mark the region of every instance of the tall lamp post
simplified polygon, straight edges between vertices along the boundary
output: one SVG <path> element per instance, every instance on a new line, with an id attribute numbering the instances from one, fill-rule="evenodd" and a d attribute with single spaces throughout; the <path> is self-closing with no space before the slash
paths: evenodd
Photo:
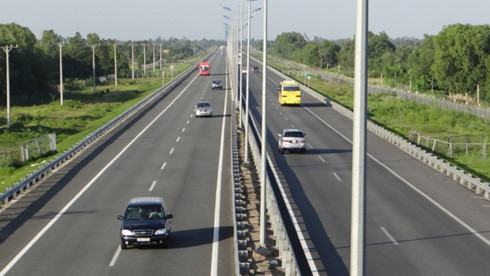
<path id="1" fill-rule="evenodd" d="M 261 145 L 260 180 L 262 183 L 261 187 L 260 204 L 260 247 L 266 248 L 265 239 L 267 229 L 265 217 L 266 215 L 266 200 L 265 202 L 266 194 L 266 143 L 267 139 L 266 124 L 266 91 L 267 69 L 267 0 L 264 0 L 263 23 L 263 52 L 262 93 L 262 117 L 261 138 L 262 142 Z"/>
<path id="2" fill-rule="evenodd" d="M 248 164 L 249 160 L 249 151 L 248 149 L 249 137 L 249 84 L 250 59 L 250 42 L 251 20 L 251 2 L 255 0 L 248 0 L 248 10 L 247 43 L 247 51 L 246 84 L 246 99 L 245 122 L 245 154 L 244 163 Z M 261 8 L 254 10 L 255 11 L 259 10 Z"/>
<path id="3" fill-rule="evenodd" d="M 366 142 L 367 116 L 366 112 L 367 100 L 367 54 L 368 8 L 368 0 L 357 0 L 357 5 L 355 45 L 355 70 L 354 93 L 353 116 L 352 183 L 351 206 L 351 237 L 350 260 L 350 269 L 351 275 L 358 276 L 364 275 L 365 271 L 365 226 L 366 222 L 365 218 L 366 214 Z"/>
<path id="4" fill-rule="evenodd" d="M 1 48 L 5 51 L 6 55 L 6 83 L 7 103 L 7 127 L 10 128 L 10 84 L 9 61 L 9 52 L 14 48 L 18 48 L 18 45 L 12 46 L 14 45 L 7 45 L 9 46 L 4 46 Z"/>

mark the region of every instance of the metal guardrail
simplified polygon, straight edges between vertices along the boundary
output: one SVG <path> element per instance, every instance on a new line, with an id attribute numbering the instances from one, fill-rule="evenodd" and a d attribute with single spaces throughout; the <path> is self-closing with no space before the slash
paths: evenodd
<path id="1" fill-rule="evenodd" d="M 74 157 L 74 156 L 106 133 L 110 131 L 136 112 L 141 109 L 164 92 L 176 86 L 185 78 L 198 68 L 196 63 L 169 82 L 129 109 L 98 129 L 88 135 L 75 145 L 58 156 L 33 173 L 28 175 L 23 179 L 17 183 L 13 184 L 12 188 L 6 188 L 4 192 L 0 196 L 0 204 L 6 204 L 12 200 L 16 199 L 20 195 L 24 193 L 34 185 L 45 178 L 50 173 Z"/>
<path id="2" fill-rule="evenodd" d="M 290 237 L 290 235 L 296 235 L 294 230 L 293 233 L 289 233 L 282 216 L 286 214 L 290 217 L 295 215 L 290 213 L 291 209 L 286 207 L 281 209 L 279 202 L 284 202 L 282 203 L 289 206 L 287 197 L 283 192 L 284 190 L 281 185 L 279 178 L 273 172 L 269 155 L 267 153 L 267 158 L 268 160 L 266 169 L 268 173 L 266 173 L 266 180 L 260 180 L 261 183 L 265 183 L 266 191 L 266 206 L 269 217 L 269 221 L 275 237 L 276 237 L 276 243 L 281 259 L 281 266 L 285 271 L 285 275 L 301 275 L 297 260 Z M 259 130 L 255 121 L 250 113 L 250 120 L 251 124 L 249 140 L 249 145 L 252 155 L 255 160 L 260 160 L 261 152 L 261 144 L 262 140 L 259 134 Z M 259 175 L 261 175 L 260 166 L 257 169 Z M 275 188 L 271 185 L 276 185 L 276 190 Z M 244 113 L 241 117 L 245 117 Z"/>

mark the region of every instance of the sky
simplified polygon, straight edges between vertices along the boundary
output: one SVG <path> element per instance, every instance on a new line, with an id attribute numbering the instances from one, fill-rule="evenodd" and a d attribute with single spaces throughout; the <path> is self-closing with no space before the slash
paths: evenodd
<path id="1" fill-rule="evenodd" d="M 84 37 L 90 33 L 96 33 L 100 38 L 126 41 L 151 40 L 159 38 L 186 38 L 192 40 L 210 39 L 225 40 L 225 23 L 231 25 L 240 21 L 240 0 L 56 0 L 0 0 L 0 24 L 15 23 L 28 28 L 40 39 L 44 30 L 51 30 L 65 38 L 72 37 L 78 32 Z M 457 23 L 477 25 L 490 24 L 490 0 L 370 0 L 369 5 L 369 31 L 376 33 L 384 32 L 391 38 L 409 37 L 422 39 L 424 34 L 436 35 L 446 26 Z M 285 32 L 297 32 L 305 35 L 310 41 L 316 37 L 331 40 L 353 38 L 355 31 L 356 10 L 357 0 L 268 0 L 268 19 L 267 34 L 268 40 L 273 40 L 279 35 Z M 263 12 L 264 0 L 253 0 L 251 4 L 251 10 L 262 9 L 252 13 L 250 28 L 251 38 L 260 40 L 263 36 Z M 248 1 L 243 0 L 244 21 L 247 21 Z"/>

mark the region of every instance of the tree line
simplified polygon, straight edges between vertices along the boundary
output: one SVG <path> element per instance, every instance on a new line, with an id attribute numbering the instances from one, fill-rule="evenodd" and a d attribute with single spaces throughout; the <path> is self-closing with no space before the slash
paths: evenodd
<path id="1" fill-rule="evenodd" d="M 153 45 L 155 45 L 155 60 L 159 60 L 160 44 L 164 50 L 163 59 L 171 62 L 188 58 L 203 50 L 218 46 L 220 42 L 213 40 L 192 41 L 184 38 L 180 39 L 172 38 L 166 39 L 158 38 L 154 40 L 136 41 L 118 41 L 114 39 L 102 39 L 95 33 L 91 33 L 84 37 L 78 31 L 74 36 L 65 38 L 51 30 L 45 30 L 39 40 L 29 29 L 14 23 L 9 24 L 0 24 L 0 46 L 18 45 L 9 52 L 10 89 L 12 105 L 27 105 L 43 103 L 51 101 L 58 96 L 59 73 L 59 48 L 61 44 L 62 50 L 63 78 L 68 80 L 65 84 L 69 85 L 69 81 L 90 79 L 93 75 L 92 60 L 92 45 L 95 50 L 96 77 L 114 74 L 114 45 L 116 45 L 117 65 L 118 76 L 125 77 L 131 77 L 132 52 L 133 48 L 135 67 L 141 69 L 140 65 L 145 64 L 144 57 L 146 56 L 146 64 L 153 63 Z M 6 100 L 6 54 L 1 50 L 0 55 L 0 89 L 1 95 L 0 104 L 5 106 Z M 143 46 L 146 45 L 146 55 Z"/>
<path id="2" fill-rule="evenodd" d="M 382 78 L 384 83 L 389 85 L 404 84 L 414 91 L 441 91 L 447 93 L 460 93 L 476 97 L 478 86 L 480 100 L 490 101 L 490 25 L 453 24 L 445 27 L 436 35 L 425 35 L 423 39 L 390 39 L 386 33 L 382 32 L 378 34 L 368 32 L 368 73 L 371 78 Z M 337 71 L 353 76 L 355 39 L 348 39 L 333 41 L 316 37 L 312 40 L 297 32 L 281 33 L 275 40 L 268 43 L 268 53 L 284 58 L 326 70 Z M 254 47 L 262 49 L 262 41 L 254 41 Z"/>

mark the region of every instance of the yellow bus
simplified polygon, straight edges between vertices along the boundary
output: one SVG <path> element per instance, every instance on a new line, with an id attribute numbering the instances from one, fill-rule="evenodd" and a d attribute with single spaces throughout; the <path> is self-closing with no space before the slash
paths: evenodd
<path id="1" fill-rule="evenodd" d="M 280 105 L 286 105 L 284 104 L 293 105 L 297 105 L 301 104 L 301 92 L 299 83 L 295 81 L 291 80 L 287 80 L 280 82 L 280 87 L 278 88 L 279 92 L 278 100 Z"/>

